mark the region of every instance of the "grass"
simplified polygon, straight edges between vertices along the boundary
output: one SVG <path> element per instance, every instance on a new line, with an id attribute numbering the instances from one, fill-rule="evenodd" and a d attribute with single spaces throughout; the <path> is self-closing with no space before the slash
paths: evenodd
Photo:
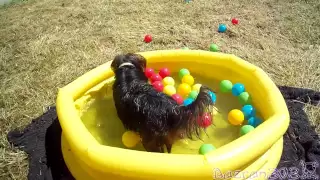
<path id="1" fill-rule="evenodd" d="M 232 53 L 264 69 L 277 84 L 308 88 L 320 91 L 320 1 L 316 0 L 204 0 L 199 0 L 186 4 L 181 0 L 163 0 L 159 1 L 147 0 L 99 0 L 95 1 L 83 0 L 66 1 L 60 0 L 30 0 L 18 2 L 0 8 L 0 149 L 0 179 L 26 179 L 27 171 L 27 161 L 24 153 L 10 147 L 6 139 L 6 135 L 9 130 L 26 125 L 31 119 L 41 115 L 47 106 L 54 104 L 58 87 L 62 87 L 87 71 L 113 58 L 117 53 L 144 51 L 162 49 L 174 49 L 186 46 L 192 49 L 201 49 L 208 50 L 210 44 L 216 42 L 224 53 Z M 307 105 L 306 110 L 312 123 L 317 126 L 317 131 L 320 132 L 320 108 Z M 218 23 L 226 23 L 228 27 L 228 33 L 217 33 Z M 154 41 L 150 44 L 144 44 L 143 39 L 145 34 L 153 34 Z M 235 26 L 231 24 L 231 17 L 237 17 L 240 21 L 239 25 Z"/>

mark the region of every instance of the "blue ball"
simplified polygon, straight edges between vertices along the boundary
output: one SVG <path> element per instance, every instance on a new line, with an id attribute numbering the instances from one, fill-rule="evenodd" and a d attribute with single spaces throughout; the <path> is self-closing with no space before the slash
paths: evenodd
<path id="1" fill-rule="evenodd" d="M 247 120 L 251 117 L 255 116 L 256 112 L 255 108 L 251 105 L 245 105 L 242 107 L 242 111 L 245 117 L 246 120 L 247 118 Z"/>
<path id="2" fill-rule="evenodd" d="M 240 83 L 237 83 L 233 85 L 232 90 L 232 94 L 235 96 L 239 96 L 243 91 L 244 93 L 245 89 L 244 85 Z"/>
<path id="3" fill-rule="evenodd" d="M 192 98 L 189 98 L 185 99 L 183 103 L 185 105 L 183 106 L 187 106 L 190 105 L 193 101 L 193 99 Z"/>
<path id="4" fill-rule="evenodd" d="M 250 125 L 256 128 L 258 126 L 262 123 L 262 120 L 257 117 L 252 117 L 248 119 L 248 125 Z"/>
<path id="5" fill-rule="evenodd" d="M 211 90 L 209 93 L 209 94 L 214 104 L 216 101 L 216 97 L 215 92 L 214 94 Z"/>
<path id="6" fill-rule="evenodd" d="M 218 28 L 218 32 L 226 32 L 227 28 L 228 27 L 224 24 L 220 24 Z"/>

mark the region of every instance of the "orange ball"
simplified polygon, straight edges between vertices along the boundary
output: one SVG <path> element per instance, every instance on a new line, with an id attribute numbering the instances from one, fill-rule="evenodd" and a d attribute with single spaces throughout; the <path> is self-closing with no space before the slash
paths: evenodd
<path id="1" fill-rule="evenodd" d="M 183 83 L 179 85 L 178 88 L 178 94 L 180 94 L 183 98 L 184 96 L 184 98 L 188 96 L 191 91 L 191 86 L 185 83 Z"/>
<path id="2" fill-rule="evenodd" d="M 230 124 L 235 125 L 241 125 L 243 123 L 244 119 L 244 115 L 242 111 L 237 109 L 235 109 L 231 110 L 228 114 L 228 120 Z"/>

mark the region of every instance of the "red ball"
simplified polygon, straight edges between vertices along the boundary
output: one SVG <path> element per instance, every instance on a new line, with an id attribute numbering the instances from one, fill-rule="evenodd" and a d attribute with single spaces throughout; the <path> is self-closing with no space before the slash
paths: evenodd
<path id="1" fill-rule="evenodd" d="M 232 19 L 232 24 L 236 25 L 237 24 L 239 23 L 239 20 L 235 18 Z"/>
<path id="2" fill-rule="evenodd" d="M 183 96 L 181 96 L 178 94 L 173 94 L 172 97 L 179 105 L 183 104 L 183 100 L 184 101 L 182 97 Z"/>
<path id="3" fill-rule="evenodd" d="M 156 81 L 152 83 L 152 85 L 156 90 L 160 92 L 163 91 L 164 86 L 163 85 L 161 81 Z"/>
<path id="4" fill-rule="evenodd" d="M 198 119 L 198 122 L 199 126 L 204 127 L 202 128 L 206 128 L 212 124 L 212 118 L 210 114 L 206 113 L 203 115 L 203 116 Z"/>
<path id="5" fill-rule="evenodd" d="M 152 40 L 152 36 L 150 35 L 146 35 L 144 39 L 144 40 L 146 43 L 150 43 Z"/>
<path id="6" fill-rule="evenodd" d="M 156 81 L 162 81 L 162 79 L 160 75 L 158 74 L 153 74 L 150 78 L 150 79 L 152 83 Z"/>
<path id="7" fill-rule="evenodd" d="M 160 68 L 159 75 L 163 78 L 164 78 L 170 75 L 170 72 L 168 68 L 162 68 L 161 70 Z"/>
<path id="8" fill-rule="evenodd" d="M 149 78 L 156 73 L 154 71 L 152 68 L 146 68 L 145 71 L 145 75 L 148 79 Z"/>

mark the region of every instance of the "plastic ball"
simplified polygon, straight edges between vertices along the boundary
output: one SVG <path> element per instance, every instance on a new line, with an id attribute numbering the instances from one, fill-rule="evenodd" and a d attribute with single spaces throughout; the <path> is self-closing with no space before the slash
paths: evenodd
<path id="1" fill-rule="evenodd" d="M 224 24 L 219 24 L 218 31 L 219 32 L 226 32 L 227 28 L 228 27 Z"/>
<path id="2" fill-rule="evenodd" d="M 198 95 L 198 92 L 193 90 L 190 92 L 188 97 L 192 99 L 196 99 Z"/>
<path id="3" fill-rule="evenodd" d="M 148 79 L 149 78 L 156 73 L 154 71 L 152 68 L 146 68 L 145 71 L 145 75 Z"/>
<path id="4" fill-rule="evenodd" d="M 251 105 L 245 105 L 242 107 L 242 111 L 244 115 L 245 119 L 247 119 L 247 120 L 251 117 L 255 116 L 256 112 L 255 108 Z"/>
<path id="5" fill-rule="evenodd" d="M 240 125 L 242 124 L 244 120 L 244 116 L 243 112 L 237 109 L 235 109 L 231 110 L 228 114 L 228 122 L 229 120 L 230 124 L 235 125 Z"/>
<path id="6" fill-rule="evenodd" d="M 173 94 L 172 97 L 179 105 L 183 104 L 184 101 L 182 97 L 178 94 Z"/>
<path id="7" fill-rule="evenodd" d="M 199 154 L 204 155 L 211 151 L 215 150 L 216 148 L 211 144 L 205 144 L 201 145 L 201 146 L 199 150 Z"/>
<path id="8" fill-rule="evenodd" d="M 214 94 L 211 90 L 209 93 L 209 94 L 214 104 L 216 101 L 216 97 L 215 92 Z"/>
<path id="9" fill-rule="evenodd" d="M 188 98 L 183 101 L 184 106 L 187 106 L 191 104 L 194 100 L 190 98 Z"/>
<path id="10" fill-rule="evenodd" d="M 140 136 L 136 133 L 132 131 L 126 131 L 122 136 L 122 141 L 125 146 L 129 148 L 132 148 L 137 145 L 140 140 Z"/>
<path id="11" fill-rule="evenodd" d="M 160 81 L 156 81 L 152 83 L 152 85 L 156 90 L 160 92 L 163 91 L 164 87 L 163 83 Z"/>
<path id="12" fill-rule="evenodd" d="M 244 93 L 245 89 L 244 85 L 240 83 L 237 83 L 233 85 L 232 90 L 232 94 L 235 96 L 239 96 L 243 91 Z"/>
<path id="13" fill-rule="evenodd" d="M 168 85 L 164 87 L 163 92 L 168 95 L 171 96 L 174 94 L 176 94 L 176 90 L 174 86 L 172 85 Z"/>
<path id="14" fill-rule="evenodd" d="M 183 97 L 187 97 L 191 91 L 191 89 L 190 85 L 189 85 L 185 83 L 181 83 L 178 87 L 178 94 L 179 94 Z"/>
<path id="15" fill-rule="evenodd" d="M 161 70 L 160 68 L 159 75 L 163 78 L 164 78 L 170 75 L 170 72 L 168 68 L 162 68 Z"/>
<path id="16" fill-rule="evenodd" d="M 251 102 L 251 97 L 248 92 L 242 92 L 238 97 L 238 99 L 240 103 L 240 104 L 244 105 L 252 103 Z"/>
<path id="17" fill-rule="evenodd" d="M 184 77 L 182 76 L 189 75 L 190 75 L 190 73 L 188 69 L 183 68 L 183 70 L 182 68 L 179 72 L 179 78 L 181 79 Z"/>
<path id="18" fill-rule="evenodd" d="M 144 42 L 149 43 L 152 41 L 152 36 L 150 35 L 146 35 L 144 38 Z"/>
<path id="19" fill-rule="evenodd" d="M 224 93 L 231 92 L 233 85 L 231 81 L 227 80 L 222 80 L 220 83 L 220 91 Z"/>
<path id="20" fill-rule="evenodd" d="M 171 85 L 173 86 L 175 83 L 174 79 L 173 78 L 168 76 L 169 77 L 165 77 L 162 81 L 162 82 L 164 86 Z"/>
<path id="21" fill-rule="evenodd" d="M 240 131 L 240 135 L 242 136 L 246 134 L 255 129 L 253 126 L 249 125 L 245 125 L 241 127 Z"/>
<path id="22" fill-rule="evenodd" d="M 202 117 L 199 117 L 198 122 L 199 126 L 204 127 L 202 128 L 206 128 L 209 127 L 212 123 L 212 118 L 210 114 L 209 113 L 205 113 Z"/>
<path id="23" fill-rule="evenodd" d="M 218 52 L 219 50 L 219 49 L 218 45 L 215 44 L 211 44 L 210 47 L 210 51 L 214 52 Z"/>
<path id="24" fill-rule="evenodd" d="M 255 127 L 259 126 L 262 122 L 262 120 L 256 117 L 250 117 L 248 120 L 248 125 L 250 125 L 254 127 Z"/>
<path id="25" fill-rule="evenodd" d="M 236 18 L 233 18 L 231 21 L 233 25 L 237 25 L 239 22 L 240 21 Z"/>
<path id="26" fill-rule="evenodd" d="M 184 76 L 183 75 L 182 82 L 183 83 L 185 83 L 190 85 L 191 87 L 194 83 L 194 78 L 190 75 L 189 74 Z"/>
<path id="27" fill-rule="evenodd" d="M 152 83 L 156 81 L 162 81 L 162 77 L 158 74 L 153 74 L 150 78 L 150 79 Z"/>
<path id="28" fill-rule="evenodd" d="M 192 86 L 192 90 L 195 91 L 197 91 L 199 94 L 200 90 L 200 89 L 202 85 L 200 84 L 196 84 Z"/>
<path id="29" fill-rule="evenodd" d="M 189 50 L 189 48 L 187 47 L 183 47 L 180 49 L 185 50 Z"/>

